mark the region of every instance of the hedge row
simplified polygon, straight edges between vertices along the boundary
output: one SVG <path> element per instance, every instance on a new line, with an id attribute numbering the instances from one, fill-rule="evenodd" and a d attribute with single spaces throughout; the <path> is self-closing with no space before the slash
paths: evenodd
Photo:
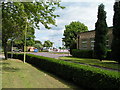
<path id="1" fill-rule="evenodd" d="M 80 58 L 94 58 L 93 54 L 93 50 L 82 50 L 78 49 L 74 49 L 71 51 L 72 55 L 72 56 Z M 111 60 L 112 59 L 111 56 L 111 51 L 107 51 L 106 58 L 105 59 Z"/>
<path id="2" fill-rule="evenodd" d="M 120 75 L 118 75 L 118 72 L 105 70 L 98 68 L 93 67 L 85 65 L 81 65 L 73 63 L 67 62 L 60 60 L 46 57 L 33 55 L 31 54 L 27 54 L 26 58 L 26 62 L 27 62 L 37 67 L 39 67 L 39 68 L 54 74 L 64 79 L 71 81 L 76 84 L 80 86 L 81 87 L 82 87 L 93 90 L 101 90 L 107 88 L 114 89 L 112 88 L 120 89 L 119 87 L 120 83 Z M 15 58 L 23 60 L 23 54 L 13 54 L 13 58 Z"/>
<path id="3" fill-rule="evenodd" d="M 76 49 L 72 49 L 72 56 L 80 58 L 93 58 L 93 50 L 82 50 Z"/>

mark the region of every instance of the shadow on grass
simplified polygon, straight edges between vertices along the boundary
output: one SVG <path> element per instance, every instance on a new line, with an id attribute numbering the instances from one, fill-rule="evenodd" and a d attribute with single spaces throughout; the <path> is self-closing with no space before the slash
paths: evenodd
<path id="1" fill-rule="evenodd" d="M 70 88 L 72 88 L 72 90 L 84 90 L 82 87 L 79 87 L 78 85 L 75 85 L 74 83 L 68 80 L 66 80 L 60 77 L 60 76 L 54 75 L 55 74 L 48 71 L 40 68 L 39 66 L 33 65 L 29 63 L 31 66 L 35 67 L 37 69 L 58 80 L 59 81 L 69 86 Z M 69 89 L 69 88 L 68 89 Z M 71 90 L 71 89 L 70 90 Z"/>
<path id="2" fill-rule="evenodd" d="M 16 68 L 4 66 L 2 67 L 2 71 L 9 72 L 16 72 L 20 70 L 19 68 Z"/>
<path id="3" fill-rule="evenodd" d="M 0 62 L 0 65 L 10 65 L 10 63 Z"/>

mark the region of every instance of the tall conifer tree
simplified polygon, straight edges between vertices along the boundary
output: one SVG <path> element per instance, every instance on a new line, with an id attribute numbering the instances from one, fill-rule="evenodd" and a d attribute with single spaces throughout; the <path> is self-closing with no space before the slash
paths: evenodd
<path id="1" fill-rule="evenodd" d="M 97 15 L 98 19 L 95 25 L 95 29 L 96 33 L 95 31 L 95 37 L 94 50 L 94 54 L 95 58 L 101 59 L 100 60 L 101 62 L 104 57 L 105 59 L 106 54 L 106 48 L 107 50 L 106 44 L 106 40 L 107 36 L 106 36 L 108 29 L 106 21 L 106 12 L 104 10 L 104 5 L 102 4 L 100 4 L 98 8 L 98 17 Z"/>
<path id="2" fill-rule="evenodd" d="M 111 47 L 112 51 L 112 55 L 113 59 L 119 62 L 120 64 L 120 0 L 116 2 L 115 1 L 114 7 L 114 11 L 113 24 L 113 38 Z"/>

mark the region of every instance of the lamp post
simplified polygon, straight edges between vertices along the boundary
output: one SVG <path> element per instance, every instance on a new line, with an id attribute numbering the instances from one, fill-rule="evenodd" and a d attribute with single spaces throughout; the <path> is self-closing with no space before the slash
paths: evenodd
<path id="1" fill-rule="evenodd" d="M 12 37 L 11 42 L 11 59 L 13 56 L 13 41 L 14 39 Z"/>
<path id="2" fill-rule="evenodd" d="M 27 26 L 27 17 L 26 19 L 26 24 L 24 34 L 25 35 L 24 38 L 25 38 L 24 41 L 25 41 L 24 46 L 24 64 L 26 60 L 26 38 Z"/>

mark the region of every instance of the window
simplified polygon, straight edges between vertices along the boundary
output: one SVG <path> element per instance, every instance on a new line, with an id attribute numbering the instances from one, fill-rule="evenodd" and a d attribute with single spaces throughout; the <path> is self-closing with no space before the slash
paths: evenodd
<path id="1" fill-rule="evenodd" d="M 91 45 L 92 50 L 94 47 L 94 41 L 95 43 L 94 38 L 92 38 L 90 39 L 91 43 L 90 41 Z"/>
<path id="2" fill-rule="evenodd" d="M 87 40 L 82 40 L 82 48 L 87 48 Z"/>
<path id="3" fill-rule="evenodd" d="M 106 47 L 109 48 L 109 40 L 107 38 L 106 43 Z"/>

